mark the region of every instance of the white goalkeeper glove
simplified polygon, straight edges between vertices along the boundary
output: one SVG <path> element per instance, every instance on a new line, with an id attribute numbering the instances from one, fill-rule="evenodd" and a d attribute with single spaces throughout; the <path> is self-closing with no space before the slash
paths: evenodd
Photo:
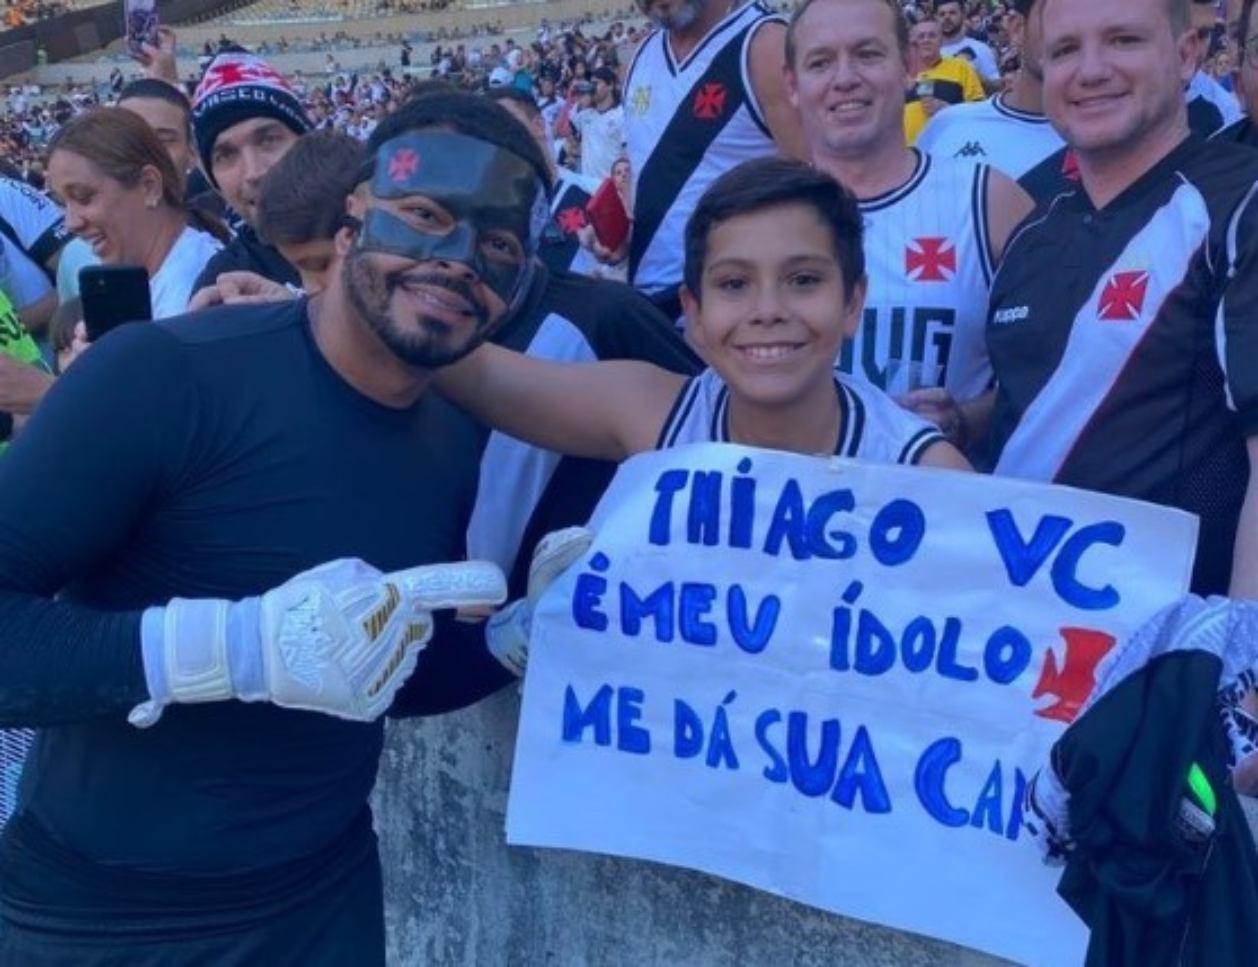
<path id="1" fill-rule="evenodd" d="M 431 565 L 385 574 L 359 560 L 340 560 L 307 571 L 264 595 L 235 602 L 213 599 L 177 599 L 144 612 L 141 633 L 142 655 L 150 699 L 130 712 L 129 721 L 140 728 L 155 724 L 167 704 L 224 701 L 267 701 L 285 708 L 315 711 L 354 721 L 373 721 L 389 708 L 397 691 L 412 673 L 433 629 L 433 610 L 501 603 L 506 597 L 505 580 L 498 566 L 483 562 Z"/>
<path id="2" fill-rule="evenodd" d="M 505 667 L 522 678 L 527 668 L 533 611 L 543 594 L 552 582 L 588 550 L 594 535 L 585 527 L 573 527 L 548 534 L 540 541 L 534 551 L 529 572 L 527 596 L 512 603 L 489 618 L 486 627 L 486 639 L 489 650 Z"/>

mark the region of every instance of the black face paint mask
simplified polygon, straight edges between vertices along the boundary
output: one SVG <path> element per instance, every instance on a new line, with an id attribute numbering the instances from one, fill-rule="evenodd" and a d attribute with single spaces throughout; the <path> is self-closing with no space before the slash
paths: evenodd
<path id="1" fill-rule="evenodd" d="M 421 261 L 445 261 L 466 265 L 514 311 L 527 293 L 534 269 L 534 257 L 550 213 L 545 188 L 530 163 L 498 146 L 460 134 L 444 132 L 407 132 L 382 144 L 371 161 L 370 188 L 376 199 L 401 200 L 420 194 L 446 210 L 454 221 L 449 230 L 441 234 L 426 232 L 389 210 L 371 206 L 364 215 L 356 247 Z M 512 236 L 519 249 L 501 245 L 502 232 Z"/>

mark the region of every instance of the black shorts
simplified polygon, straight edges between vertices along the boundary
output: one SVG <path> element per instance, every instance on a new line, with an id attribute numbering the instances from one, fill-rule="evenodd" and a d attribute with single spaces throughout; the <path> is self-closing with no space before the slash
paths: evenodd
<path id="1" fill-rule="evenodd" d="M 99 933 L 83 929 L 82 923 L 72 932 L 38 928 L 6 918 L 0 922 L 0 967 L 344 967 L 385 967 L 385 945 L 381 869 L 377 852 L 372 848 L 357 865 L 289 909 L 240 928 L 201 927 L 185 918 L 179 930 L 155 919 L 149 932 L 132 918 L 125 935 L 105 926 L 114 920 L 106 913 Z"/>

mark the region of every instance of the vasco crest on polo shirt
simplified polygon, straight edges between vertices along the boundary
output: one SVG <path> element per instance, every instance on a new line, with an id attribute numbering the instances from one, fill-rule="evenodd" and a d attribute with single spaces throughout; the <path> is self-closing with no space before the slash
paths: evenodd
<path id="1" fill-rule="evenodd" d="M 1145 271 L 1119 271 L 1109 278 L 1101 293 L 1098 305 L 1098 318 L 1103 321 L 1116 322 L 1127 322 L 1137 320 L 1142 313 L 1149 280 L 1149 273 Z"/>

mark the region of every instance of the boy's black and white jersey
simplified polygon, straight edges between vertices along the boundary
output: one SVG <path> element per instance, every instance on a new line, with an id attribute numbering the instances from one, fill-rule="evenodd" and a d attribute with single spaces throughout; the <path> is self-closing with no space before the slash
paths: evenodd
<path id="1" fill-rule="evenodd" d="M 1000 474 L 1061 483 L 1178 507 L 1200 515 L 1202 527 L 1194 589 L 1219 594 L 1227 589 L 1238 517 L 1249 475 L 1246 439 L 1258 434 L 1258 156 L 1251 149 L 1191 136 L 1102 210 L 1097 210 L 1082 189 L 1063 196 L 1029 220 L 1010 243 L 994 283 L 987 325 L 988 342 L 1000 388 L 992 427 Z"/>
<path id="2" fill-rule="evenodd" d="M 902 408 L 882 391 L 866 382 L 836 371 L 834 383 L 841 411 L 841 430 L 833 451 L 834 455 L 885 464 L 916 464 L 927 449 L 945 439 L 938 428 Z M 657 449 L 707 442 L 732 442 L 729 426 L 729 388 L 715 370 L 707 369 L 688 381 L 680 392 L 660 434 Z"/>
<path id="3" fill-rule="evenodd" d="M 624 87 L 625 139 L 634 181 L 634 224 L 630 250 L 630 278 L 636 287 L 650 294 L 669 292 L 683 281 L 683 230 L 700 197 L 718 176 L 745 161 L 777 152 L 751 84 L 748 57 L 755 33 L 769 21 L 782 22 L 782 18 L 757 2 L 737 8 L 716 24 L 684 61 L 674 59 L 666 31 L 656 30 L 642 42 L 629 68 Z"/>

